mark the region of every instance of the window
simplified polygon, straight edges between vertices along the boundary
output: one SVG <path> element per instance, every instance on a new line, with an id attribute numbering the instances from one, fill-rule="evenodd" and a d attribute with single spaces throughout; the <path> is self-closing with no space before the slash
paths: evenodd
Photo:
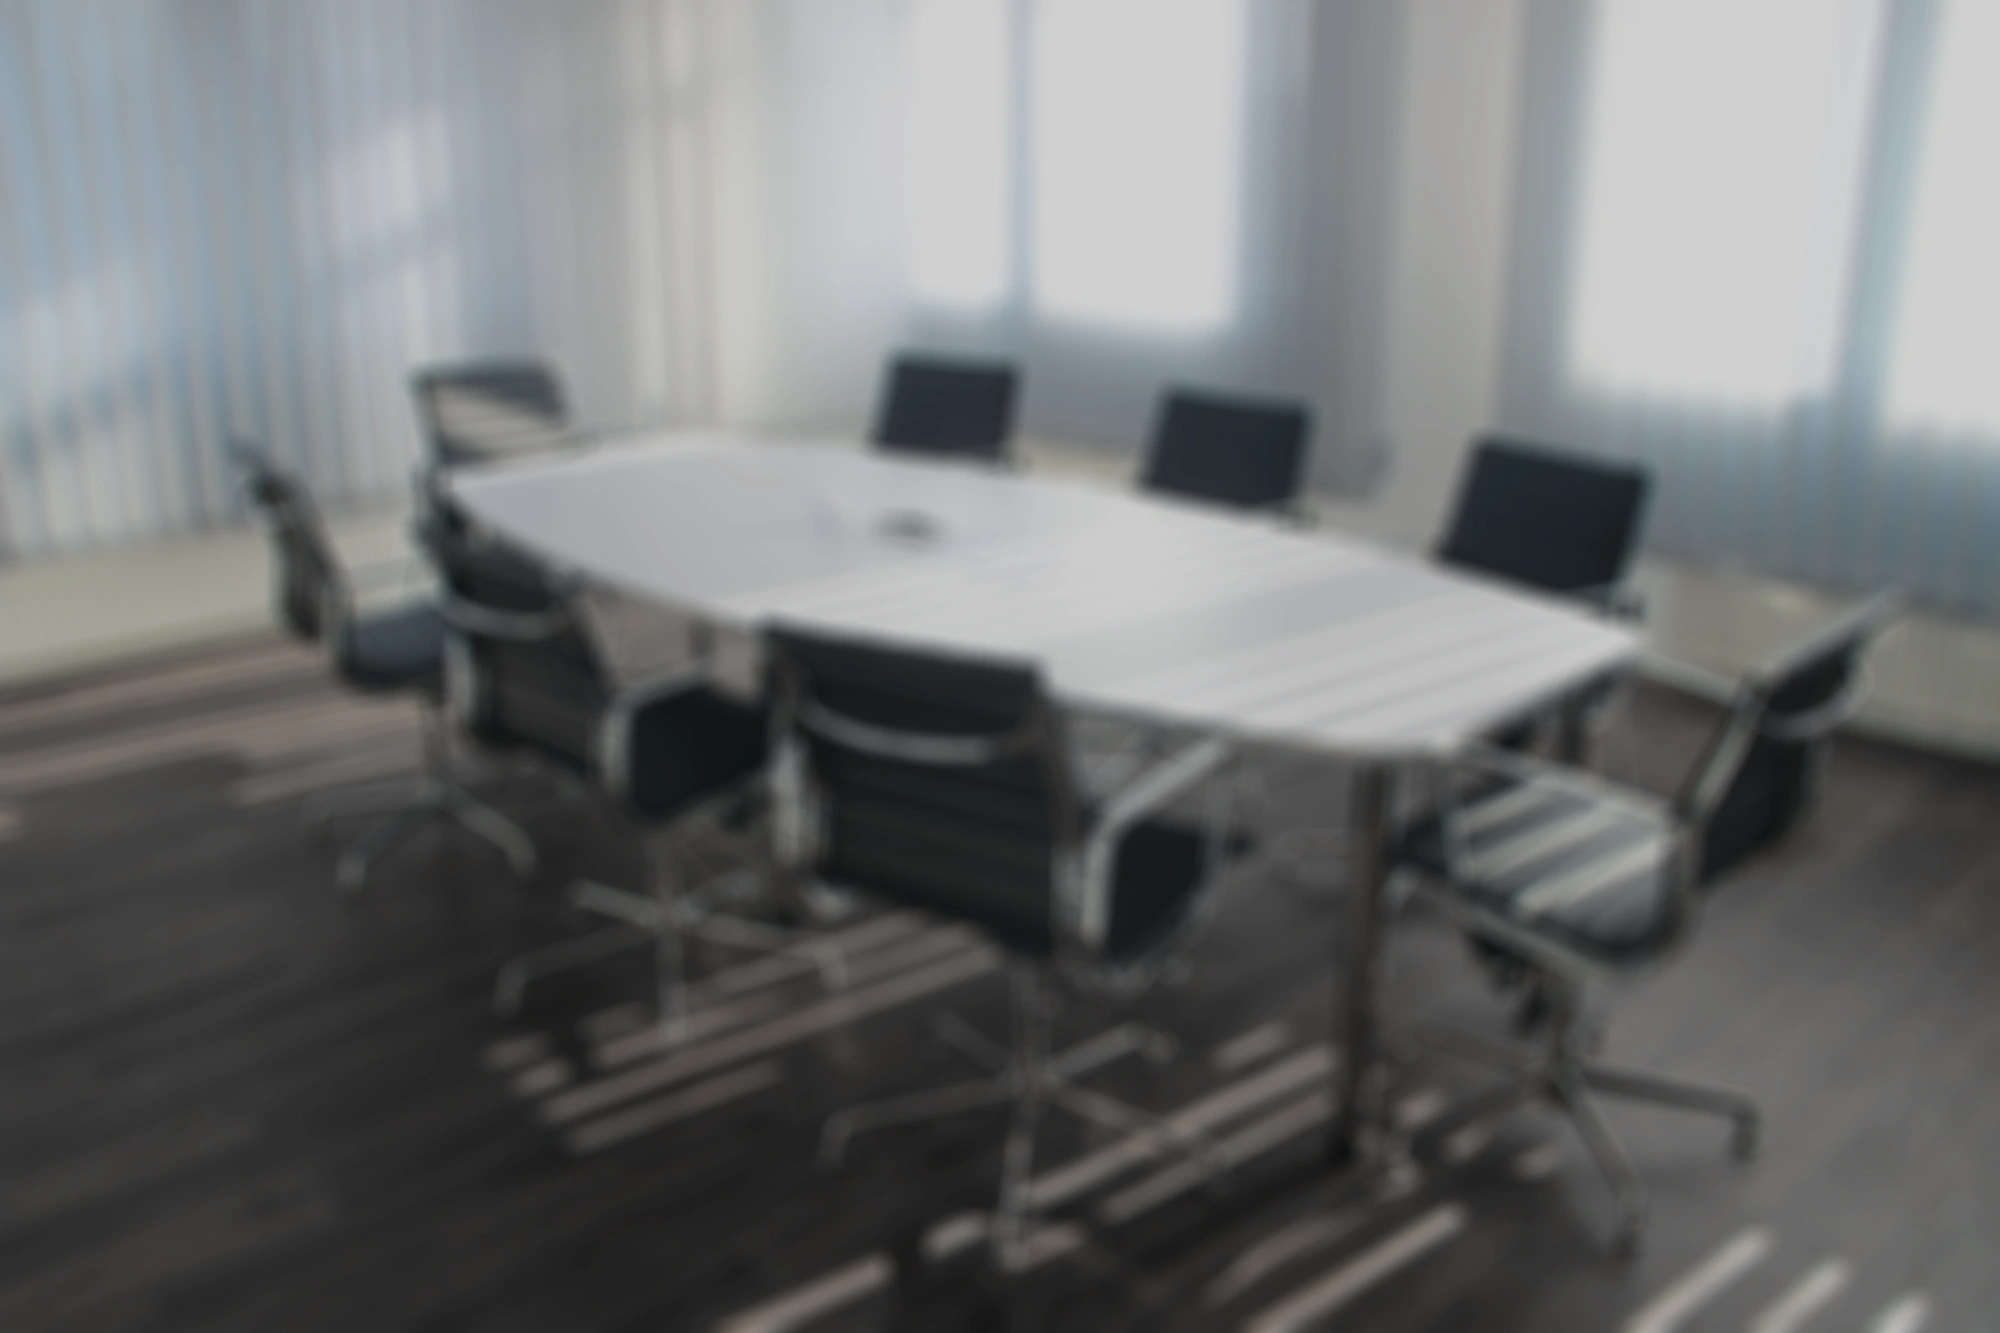
<path id="1" fill-rule="evenodd" d="M 1198 331 L 1228 323 L 1235 315 L 1244 20 L 1241 0 L 917 0 L 910 27 L 911 282 L 920 300 L 933 306 L 984 307 L 1022 290 L 1036 313 L 1060 321 L 1171 331 Z M 1027 106 L 1012 98 L 1015 22 L 1027 33 Z"/>
<path id="2" fill-rule="evenodd" d="M 1240 154 L 1241 6 L 1234 0 L 1053 0 L 1038 7 L 1034 57 L 1034 288 L 1037 307 L 1056 318 L 1194 331 L 1224 323 L 1233 315 Z"/>
<path id="3" fill-rule="evenodd" d="M 911 281 L 920 299 L 939 306 L 979 307 L 999 301 L 1009 284 L 1011 269 L 1009 163 L 1012 146 L 1008 89 L 1011 59 L 1008 0 L 919 0 L 907 35 L 910 84 L 907 144 L 910 179 Z"/>
<path id="4" fill-rule="evenodd" d="M 2000 83 L 1993 64 L 2000 53 L 2000 6 L 1989 0 L 1953 0 L 1943 15 L 1919 155 L 1916 197 L 1890 373 L 1889 414 L 1895 424 L 1939 428 L 2000 427 L 2000 230 L 2000 174 L 1996 174 L 1992 131 L 2000 122 Z"/>
<path id="5" fill-rule="evenodd" d="M 1773 407 L 1822 390 L 1831 378 L 1853 230 L 1879 7 L 1875 0 L 1607 0 L 1601 7 L 1586 111 L 1581 210 L 1568 353 L 1575 378 L 1597 389 L 1690 397 L 1748 407 Z"/>

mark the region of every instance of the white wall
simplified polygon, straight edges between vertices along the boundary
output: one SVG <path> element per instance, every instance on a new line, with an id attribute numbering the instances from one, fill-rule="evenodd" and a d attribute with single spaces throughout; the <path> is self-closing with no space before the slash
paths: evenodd
<path id="1" fill-rule="evenodd" d="M 1405 0 L 1391 249 L 1384 434 L 1392 458 L 1385 484 L 1374 500 L 1375 518 L 1385 532 L 1414 545 L 1424 545 L 1440 526 L 1468 441 L 1494 419 L 1512 193 L 1513 130 L 1524 10 L 1522 0 Z"/>
<path id="2" fill-rule="evenodd" d="M 819 429 L 861 421 L 873 398 L 881 348 L 893 343 L 903 312 L 899 50 L 902 29 L 900 0 L 695 0 L 709 27 L 707 151 L 712 155 L 708 227 L 714 238 L 716 417 L 733 424 L 772 429 Z"/>

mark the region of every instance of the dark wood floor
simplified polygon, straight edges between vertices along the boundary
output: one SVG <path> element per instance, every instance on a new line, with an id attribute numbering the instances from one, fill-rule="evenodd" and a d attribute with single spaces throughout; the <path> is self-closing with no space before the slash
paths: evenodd
<path id="1" fill-rule="evenodd" d="M 1297 1315 L 1356 1329 L 1742 1328 L 1789 1299 L 1803 1329 L 1902 1328 L 1884 1310 L 1929 1311 L 1927 1328 L 1994 1328 L 2000 1296 L 2000 775 L 1978 767 L 1859 741 L 1839 745 L 1818 819 L 1782 853 L 1725 885 L 1690 955 L 1614 1003 L 1608 1051 L 1621 1062 L 1743 1085 L 1767 1108 L 1766 1153 L 1748 1167 L 1730 1160 L 1719 1125 L 1643 1110 L 1611 1112 L 1657 1196 L 1650 1248 L 1631 1264 L 1604 1253 L 1607 1201 L 1564 1127 L 1537 1108 L 1447 1136 L 1437 1131 L 1478 1073 L 1433 1057 L 1398 1067 L 1394 1095 L 1415 1135 L 1410 1167 L 1356 1182 L 1319 1167 L 1338 896 L 1258 862 L 1233 884 L 1183 983 L 1131 1007 L 1182 1036 L 1181 1057 L 1157 1068 L 1132 1060 L 1094 1077 L 1105 1090 L 1208 1127 L 1243 1155 L 1227 1191 L 1175 1190 L 1174 1166 L 1056 1121 L 1042 1140 L 1043 1189 L 1068 1197 L 1042 1238 L 1045 1263 L 1003 1285 L 985 1276 L 963 1229 L 991 1201 L 1002 1121 L 983 1114 L 863 1139 L 842 1171 L 815 1169 L 814 1141 L 826 1110 L 965 1074 L 923 1021 L 939 1005 L 997 1032 L 1005 989 L 991 954 L 923 921 L 868 919 L 846 999 L 829 1001 L 809 978 L 747 990 L 726 1002 L 738 1022 L 682 1056 L 603 1069 L 644 973 L 618 965 L 547 987 L 519 1023 L 500 1024 L 486 1006 L 497 963 L 565 928 L 555 896 L 575 873 L 630 879 L 632 850 L 609 823 L 526 780 L 501 785 L 545 850 L 545 868 L 524 886 L 478 846 L 437 836 L 390 863 L 358 906 L 335 899 L 328 842 L 300 828 L 300 794 L 407 770 L 415 747 L 408 707 L 347 702 L 308 655 L 259 639 L 0 698 L 0 1329 L 650 1329 L 704 1327 L 748 1313 L 739 1327 L 1268 1328 Z M 1499 1031 L 1504 1019 L 1450 935 L 1415 911 L 1399 922 L 1390 984 L 1398 1012 L 1437 1011 Z M 1644 692 L 1609 757 L 1660 781 L 1683 762 L 1705 719 L 1698 704 Z M 1340 775 L 1276 756 L 1269 761 L 1274 822 L 1336 823 Z M 1073 1005 L 1058 1027 L 1074 1039 L 1117 1015 Z"/>

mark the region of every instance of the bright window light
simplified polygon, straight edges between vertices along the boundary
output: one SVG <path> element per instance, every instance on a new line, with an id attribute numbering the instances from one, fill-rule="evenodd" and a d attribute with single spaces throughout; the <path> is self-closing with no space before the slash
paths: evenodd
<path id="1" fill-rule="evenodd" d="M 1077 321 L 1195 332 L 1225 323 L 1234 316 L 1243 56 L 1241 0 L 1044 0 L 1035 11 L 1033 102 L 1033 239 L 1035 303 L 1043 314 Z"/>
<path id="2" fill-rule="evenodd" d="M 1944 16 L 1921 153 L 1916 202 L 1890 379 L 1890 417 L 1899 424 L 1951 429 L 2000 427 L 2000 213 L 2000 173 L 1996 173 L 1994 130 L 2000 123 L 2000 79 L 1995 79 L 1995 62 L 2000 56 L 2000 6 L 1989 0 L 1953 0 Z"/>
<path id="3" fill-rule="evenodd" d="M 920 300 L 942 306 L 981 306 L 995 303 L 1009 284 L 1011 209 L 1008 185 L 1011 153 L 1007 0 L 917 0 L 908 35 L 910 204 L 912 282 Z"/>
<path id="4" fill-rule="evenodd" d="M 1879 6 L 1876 0 L 1605 0 L 1600 12 L 1583 162 L 1582 222 L 1570 332 L 1569 358 L 1577 378 L 1599 389 L 1687 397 L 1743 407 L 1775 407 L 1825 388 L 1831 374 L 1854 216 Z"/>

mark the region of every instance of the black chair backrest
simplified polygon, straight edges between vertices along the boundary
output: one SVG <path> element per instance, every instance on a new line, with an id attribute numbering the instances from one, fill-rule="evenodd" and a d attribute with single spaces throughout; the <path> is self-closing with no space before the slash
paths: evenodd
<path id="1" fill-rule="evenodd" d="M 954 658 L 831 639 L 780 627 L 770 633 L 773 705 L 783 725 L 805 745 L 819 815 L 817 869 L 827 880 L 980 925 L 1018 953 L 1049 953 L 1070 931 L 1059 918 L 1058 859 L 1075 843 L 1076 818 L 1057 718 L 1034 666 L 1012 662 Z"/>
<path id="2" fill-rule="evenodd" d="M 329 621 L 344 617 L 349 594 L 344 572 L 326 535 L 316 506 L 301 480 L 279 468 L 262 448 L 242 442 L 232 442 L 228 450 L 245 479 L 249 494 L 265 524 L 273 555 L 275 609 L 280 622 L 296 636 L 311 641 L 337 639 L 342 626 Z"/>
<path id="3" fill-rule="evenodd" d="M 1623 578 L 1634 550 L 1650 486 L 1648 474 L 1642 468 L 1515 440 L 1490 437 L 1478 441 L 1458 496 L 1455 513 L 1437 555 L 1445 562 L 1483 571 L 1543 590 L 1561 593 L 1603 592 Z"/>
<path id="4" fill-rule="evenodd" d="M 570 421 L 563 387 L 554 369 L 544 362 L 526 359 L 489 361 L 426 368 L 412 375 L 412 387 L 432 464 L 442 467 L 490 460 L 560 445 Z"/>
<path id="5" fill-rule="evenodd" d="M 1893 597 L 1879 596 L 1852 610 L 1792 648 L 1745 684 L 1677 800 L 1682 814 L 1700 830 L 1699 879 L 1709 881 L 1769 848 L 1791 830 L 1811 806 L 1819 762 L 1829 735 L 1860 703 L 1865 652 L 1896 609 Z"/>
<path id="6" fill-rule="evenodd" d="M 887 451 L 972 458 L 998 462 L 1007 458 L 1012 432 L 1018 375 L 1011 365 L 903 354 L 896 357 L 890 365 L 874 426 L 873 440 Z"/>
<path id="7" fill-rule="evenodd" d="M 453 627 L 453 696 L 466 728 L 488 742 L 526 746 L 579 771 L 590 771 L 595 763 L 599 727 L 615 691 L 614 680 L 588 629 L 581 622 L 569 593 L 557 585 L 542 565 L 500 544 L 460 538 L 433 542 L 433 551 L 446 592 L 446 617 Z"/>
<path id="8" fill-rule="evenodd" d="M 1246 508 L 1287 507 L 1297 500 L 1302 483 L 1311 429 L 1309 411 L 1302 405 L 1256 401 L 1179 388 L 1171 390 L 1162 402 L 1141 481 L 1142 487 Z"/>

